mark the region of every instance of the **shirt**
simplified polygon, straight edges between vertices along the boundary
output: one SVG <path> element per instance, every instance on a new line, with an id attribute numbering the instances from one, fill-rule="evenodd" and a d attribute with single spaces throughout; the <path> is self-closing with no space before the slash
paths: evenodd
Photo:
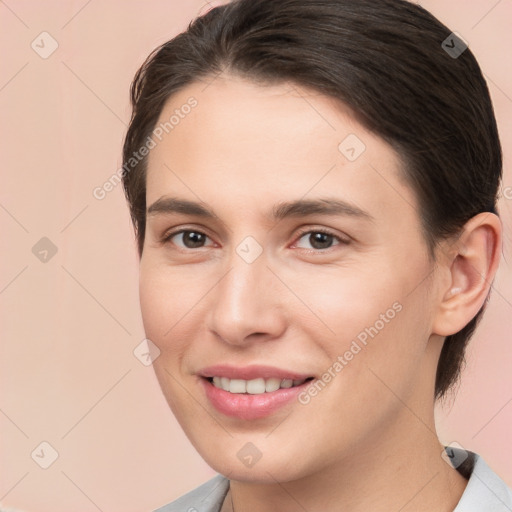
<path id="1" fill-rule="evenodd" d="M 455 447 L 445 447 L 447 459 L 468 481 L 465 489 L 456 507 L 453 512 L 512 512 L 512 491 L 506 484 L 486 463 L 478 454 Z M 153 512 L 219 512 L 229 489 L 229 479 L 219 474 L 208 481 L 169 504 L 158 509 Z"/>

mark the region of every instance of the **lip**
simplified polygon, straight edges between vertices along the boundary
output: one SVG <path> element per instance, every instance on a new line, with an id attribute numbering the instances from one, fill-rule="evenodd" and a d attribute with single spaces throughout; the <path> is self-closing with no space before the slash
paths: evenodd
<path id="1" fill-rule="evenodd" d="M 296 372 L 265 365 L 253 365 L 242 367 L 236 367 L 231 365 L 221 364 L 204 368 L 196 373 L 203 377 L 210 378 L 215 376 L 224 377 L 231 379 L 237 379 L 250 380 L 258 378 L 263 378 L 265 379 L 272 378 L 300 380 L 312 377 L 312 374 L 301 374 Z"/>
<path id="2" fill-rule="evenodd" d="M 216 387 L 205 377 L 201 377 L 200 380 L 207 398 L 217 411 L 227 416 L 247 420 L 253 420 L 269 416 L 285 405 L 293 401 L 313 380 L 305 382 L 301 385 L 289 388 L 281 388 L 275 391 L 256 395 L 250 394 L 246 394 L 232 393 Z"/>

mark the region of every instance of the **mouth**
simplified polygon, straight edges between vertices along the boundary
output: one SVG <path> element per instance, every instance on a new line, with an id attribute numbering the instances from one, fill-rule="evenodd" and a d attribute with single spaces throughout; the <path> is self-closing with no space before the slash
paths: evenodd
<path id="1" fill-rule="evenodd" d="M 207 399 L 215 410 L 226 416 L 243 420 L 253 420 L 270 416 L 285 406 L 291 406 L 294 400 L 311 382 L 315 378 L 311 375 L 273 366 L 261 365 L 235 366 L 228 364 L 220 364 L 201 369 L 197 374 Z M 299 405 L 298 399 L 294 401 Z"/>
<path id="2" fill-rule="evenodd" d="M 270 417 L 285 406 L 300 405 L 296 397 L 308 387 L 315 377 L 270 367 L 256 366 L 242 368 L 229 366 L 218 366 L 205 369 L 197 376 L 207 399 L 216 411 L 226 416 L 240 420 L 253 420 Z"/>

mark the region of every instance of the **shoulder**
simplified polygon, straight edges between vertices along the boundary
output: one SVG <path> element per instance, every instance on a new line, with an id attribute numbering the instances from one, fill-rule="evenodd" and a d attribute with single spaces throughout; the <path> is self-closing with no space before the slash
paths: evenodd
<path id="1" fill-rule="evenodd" d="M 469 452 L 473 457 L 473 466 L 470 472 L 468 482 L 465 490 L 454 512 L 510 512 L 512 509 L 512 490 L 507 485 L 487 464 L 482 457 L 475 453 Z"/>
<path id="2" fill-rule="evenodd" d="M 229 480 L 224 476 L 219 474 L 176 500 L 154 511 L 155 512 L 219 512 L 225 497 L 229 488 Z"/>

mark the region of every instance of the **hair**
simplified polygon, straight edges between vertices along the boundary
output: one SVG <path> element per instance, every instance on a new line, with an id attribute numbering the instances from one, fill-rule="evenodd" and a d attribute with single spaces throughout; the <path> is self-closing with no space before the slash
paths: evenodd
<path id="1" fill-rule="evenodd" d="M 123 184 L 137 238 L 139 258 L 143 252 L 146 216 L 146 178 L 147 158 L 137 159 L 135 165 L 126 166 L 152 133 L 168 98 L 192 83 L 223 73 L 241 77 L 262 85 L 291 82 L 339 100 L 351 109 L 359 122 L 388 143 L 401 158 L 405 180 L 416 194 L 424 236 L 431 256 L 440 241 L 459 235 L 466 221 L 480 212 L 497 213 L 497 199 L 502 173 L 502 155 L 494 113 L 487 85 L 475 57 L 449 29 L 419 5 L 403 0 L 235 0 L 230 3 L 216 7 L 191 22 L 186 30 L 154 50 L 138 70 L 131 85 L 132 115 L 123 148 Z M 436 372 L 435 399 L 441 398 L 459 380 L 466 347 L 486 306 L 487 300 L 479 312 L 463 329 L 445 339 Z M 443 43 L 446 39 L 464 51 L 459 55 L 449 54 Z"/>

